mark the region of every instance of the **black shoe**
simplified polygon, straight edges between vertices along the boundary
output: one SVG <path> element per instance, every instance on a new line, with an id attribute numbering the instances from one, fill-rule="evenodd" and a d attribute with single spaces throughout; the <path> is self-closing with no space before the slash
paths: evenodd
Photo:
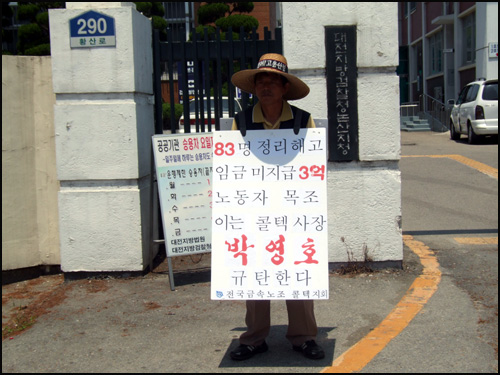
<path id="1" fill-rule="evenodd" d="M 325 354 L 323 350 L 320 346 L 318 346 L 314 340 L 309 340 L 304 343 L 300 346 L 293 346 L 293 350 L 301 352 L 305 355 L 304 356 L 310 359 L 321 359 L 325 357 Z"/>
<path id="2" fill-rule="evenodd" d="M 237 347 L 234 351 L 230 352 L 230 355 L 233 360 L 245 360 L 250 358 L 259 353 L 263 353 L 267 351 L 268 347 L 265 341 L 260 345 L 258 346 L 246 345 L 242 344 Z"/>

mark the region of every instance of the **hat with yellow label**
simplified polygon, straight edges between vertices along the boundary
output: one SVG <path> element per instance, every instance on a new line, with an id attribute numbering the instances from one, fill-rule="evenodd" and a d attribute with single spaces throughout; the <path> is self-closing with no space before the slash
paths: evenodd
<path id="1" fill-rule="evenodd" d="M 279 54 L 273 53 L 263 54 L 258 63 L 256 69 L 249 69 L 240 71 L 232 75 L 231 81 L 234 85 L 242 90 L 255 95 L 255 78 L 256 74 L 265 72 L 278 74 L 286 78 L 290 84 L 290 88 L 284 96 L 284 100 L 295 100 L 303 98 L 308 95 L 310 89 L 302 80 L 293 75 L 288 73 L 288 67 L 286 58 Z"/>

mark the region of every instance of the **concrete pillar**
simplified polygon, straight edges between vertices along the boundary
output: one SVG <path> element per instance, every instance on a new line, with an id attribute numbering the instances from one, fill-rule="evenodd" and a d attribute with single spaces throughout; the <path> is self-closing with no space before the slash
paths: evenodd
<path id="1" fill-rule="evenodd" d="M 154 254 L 150 253 L 149 217 L 150 209 L 151 137 L 154 131 L 152 70 L 152 50 L 151 21 L 136 11 L 134 3 L 106 2 L 66 2 L 66 9 L 54 9 L 49 12 L 51 39 L 53 85 L 56 101 L 54 108 L 57 170 L 60 187 L 58 200 L 61 254 L 61 267 L 64 272 L 78 272 L 143 271 Z M 96 11 L 114 19 L 115 23 L 116 45 L 104 47 L 70 48 L 70 20 L 90 10 Z"/>
<path id="2" fill-rule="evenodd" d="M 401 224 L 401 177 L 398 164 L 400 157 L 399 80 L 396 74 L 398 59 L 397 3 L 359 3 L 351 2 L 307 3 L 283 2 L 283 20 L 284 54 L 288 61 L 290 72 L 302 78 L 311 88 L 310 94 L 305 98 L 292 104 L 311 112 L 314 119 L 324 119 L 328 117 L 326 74 L 326 49 L 336 47 L 325 43 L 325 27 L 356 25 L 357 33 L 357 98 L 359 149 L 359 160 L 347 162 L 329 162 L 328 183 L 329 261 L 335 263 L 370 260 L 400 266 L 403 258 L 403 248 Z"/>

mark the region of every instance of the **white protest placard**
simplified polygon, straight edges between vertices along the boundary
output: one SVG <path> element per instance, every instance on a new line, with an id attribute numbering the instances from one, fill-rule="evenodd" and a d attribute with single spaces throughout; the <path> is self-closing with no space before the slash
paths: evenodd
<path id="1" fill-rule="evenodd" d="M 164 233 L 166 250 L 168 257 L 200 253 L 210 252 L 212 248 L 211 241 L 212 232 L 211 227 L 211 209 L 212 149 L 212 133 L 157 135 L 152 137 Z"/>
<path id="2" fill-rule="evenodd" d="M 328 299 L 329 295 L 328 260 L 326 151 L 325 128 L 300 129 L 298 136 L 290 129 L 248 131 L 244 138 L 239 131 L 219 131 L 214 133 L 212 239 L 212 265 L 211 298 L 215 300 Z"/>

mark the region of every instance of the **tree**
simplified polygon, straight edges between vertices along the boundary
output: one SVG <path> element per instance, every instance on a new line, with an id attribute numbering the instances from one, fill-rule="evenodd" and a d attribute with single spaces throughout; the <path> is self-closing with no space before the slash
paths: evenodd
<path id="1" fill-rule="evenodd" d="M 195 30 L 198 40 L 203 40 L 206 29 L 209 41 L 216 38 L 216 26 L 221 28 L 221 40 L 227 40 L 227 33 L 231 27 L 233 40 L 238 40 L 241 26 L 249 39 L 249 33 L 260 25 L 258 21 L 255 17 L 242 13 L 251 13 L 254 8 L 253 2 L 211 2 L 200 6 L 197 13 L 199 26 Z M 228 75 L 229 69 L 228 64 L 224 63 L 220 68 L 221 78 L 223 83 L 221 88 L 223 96 L 228 96 L 228 87 L 230 78 Z M 233 72 L 239 71 L 241 68 L 239 61 L 233 61 Z M 209 76 L 213 83 L 214 78 L 214 65 L 210 64 Z M 212 85 L 210 95 L 214 97 L 214 89 Z M 189 40 L 193 40 L 192 33 Z"/>
<path id="2" fill-rule="evenodd" d="M 17 55 L 50 55 L 50 40 L 49 21 L 48 10 L 56 8 L 65 8 L 65 2 L 18 2 L 18 20 L 25 23 L 18 28 Z"/>
<path id="3" fill-rule="evenodd" d="M 163 18 L 165 11 L 162 2 L 134 2 L 136 5 L 136 9 L 152 21 L 153 28 L 159 30 L 160 34 L 160 40 L 166 41 L 167 38 L 166 29 L 168 25 L 167 21 Z"/>
<path id="4" fill-rule="evenodd" d="M 65 8 L 65 2 L 18 2 L 18 20 L 24 24 L 19 27 L 18 32 L 17 55 L 50 55 L 50 35 L 48 9 Z M 151 19 L 154 28 L 160 30 L 160 39 L 166 40 L 166 32 L 167 22 L 162 18 L 165 12 L 161 2 L 136 2 L 136 9 L 147 17 Z M 2 40 L 8 42 L 12 42 L 13 36 L 11 30 L 5 30 L 3 28 L 11 25 L 12 11 L 7 2 L 2 2 Z M 3 51 L 3 53 L 14 53 L 17 51 Z"/>
<path id="5" fill-rule="evenodd" d="M 240 27 L 243 26 L 246 33 L 259 26 L 258 20 L 252 16 L 240 13 L 250 13 L 254 8 L 253 2 L 217 2 L 215 3 L 208 3 L 201 6 L 198 10 L 198 22 L 199 26 L 195 29 L 199 38 L 204 38 L 204 29 L 207 28 L 210 39 L 214 39 L 215 33 L 215 28 L 213 24 L 222 30 L 222 39 L 226 39 L 226 34 L 231 26 L 233 33 L 233 39 L 238 39 L 239 35 Z"/>
<path id="6" fill-rule="evenodd" d="M 13 13 L 11 8 L 7 2 L 2 2 L 2 49 L 5 41 L 5 43 L 9 44 L 13 42 L 13 31 L 11 30 Z M 6 50 L 2 50 L 2 54 L 11 54 L 14 52 Z"/>

